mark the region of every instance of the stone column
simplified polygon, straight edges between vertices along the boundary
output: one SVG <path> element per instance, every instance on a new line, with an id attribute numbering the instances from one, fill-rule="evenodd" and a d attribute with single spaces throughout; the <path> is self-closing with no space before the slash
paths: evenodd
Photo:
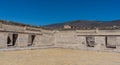
<path id="1" fill-rule="evenodd" d="M 42 35 L 36 35 L 34 41 L 33 42 L 33 46 L 37 46 L 38 47 L 40 45 L 41 41 L 40 42 L 41 36 Z"/>
<path id="2" fill-rule="evenodd" d="M 117 41 L 116 48 L 116 52 L 120 52 L 120 37 L 117 37 Z"/>
<path id="3" fill-rule="evenodd" d="M 0 48 L 6 48 L 7 46 L 7 38 L 8 34 L 3 32 L 1 32 L 0 35 Z"/>
<path id="4" fill-rule="evenodd" d="M 18 38 L 16 44 L 17 47 L 27 47 L 28 45 L 28 34 L 18 34 Z"/>
<path id="5" fill-rule="evenodd" d="M 95 44 L 96 44 L 94 49 L 97 50 L 104 51 L 106 47 L 105 42 L 105 36 L 96 36 L 95 39 Z"/>
<path id="6" fill-rule="evenodd" d="M 77 38 L 79 45 L 79 49 L 87 49 L 86 41 L 86 37 L 84 36 L 78 36 Z"/>

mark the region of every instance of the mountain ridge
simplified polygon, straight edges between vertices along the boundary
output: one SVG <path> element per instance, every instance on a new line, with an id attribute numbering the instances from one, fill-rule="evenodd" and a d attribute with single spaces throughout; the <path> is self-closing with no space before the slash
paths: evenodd
<path id="1" fill-rule="evenodd" d="M 97 29 L 95 28 L 104 29 L 120 29 L 120 20 L 106 21 L 96 21 L 92 20 L 94 21 L 88 20 L 74 20 L 76 21 L 65 22 L 61 23 L 57 23 L 44 26 L 51 29 L 64 29 L 64 25 L 69 25 L 74 27 L 74 29 Z"/>

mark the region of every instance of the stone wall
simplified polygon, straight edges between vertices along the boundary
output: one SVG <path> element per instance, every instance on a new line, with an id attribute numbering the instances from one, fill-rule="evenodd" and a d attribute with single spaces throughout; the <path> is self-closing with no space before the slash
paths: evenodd
<path id="1" fill-rule="evenodd" d="M 18 32 L 16 31 L 23 32 L 24 31 L 24 27 L 23 26 L 19 26 L 13 25 L 2 24 L 2 26 L 3 30 L 8 31 L 13 31 Z"/>
<path id="2" fill-rule="evenodd" d="M 8 24 L 2 24 L 1 22 L 0 33 L 0 38 L 1 36 L 0 41 L 1 39 L 0 44 L 0 48 L 18 48 L 33 47 L 34 47 L 49 46 L 47 47 L 52 46 L 53 46 L 55 42 L 54 43 L 55 37 L 54 39 L 54 34 L 51 34 L 54 32 L 47 30 L 41 30 L 41 28 L 36 27 L 22 26 L 18 25 L 20 26 Z M 34 39 L 29 37 L 31 36 L 29 35 L 33 35 L 35 36 Z"/>
<path id="3" fill-rule="evenodd" d="M 69 48 L 85 50 L 89 50 L 104 51 L 111 51 L 120 52 L 120 30 L 66 30 L 62 31 L 54 30 L 48 30 L 40 28 L 24 26 L 11 25 L 9 24 L 10 25 L 0 23 L 1 24 L 0 27 L 0 48 L 8 48 L 8 49 L 12 47 L 13 49 L 14 47 L 17 48 L 36 47 L 52 47 Z"/>
<path id="4" fill-rule="evenodd" d="M 99 30 L 100 32 L 97 31 L 96 33 L 96 30 L 79 30 L 77 31 L 60 31 L 55 33 L 55 37 L 56 43 L 55 45 L 58 47 L 71 48 L 76 49 L 89 50 L 104 51 L 118 51 L 116 52 L 120 51 L 120 39 L 119 30 L 108 30 L 108 31 L 107 33 L 107 30 Z M 91 41 L 89 41 L 89 43 L 93 44 L 91 43 L 94 43 L 93 46 L 88 46 L 88 43 L 87 39 L 86 38 L 88 37 L 92 37 L 95 39 Z M 111 31 L 113 32 L 109 32 L 109 31 Z"/>
<path id="5" fill-rule="evenodd" d="M 56 43 L 54 43 L 55 38 L 54 38 L 53 34 L 44 34 L 40 35 L 37 35 L 34 42 L 35 46 L 52 46 Z"/>
<path id="6" fill-rule="evenodd" d="M 77 41 L 77 36 L 76 36 L 74 31 L 63 31 L 55 33 L 56 34 L 55 37 L 56 42 L 56 46 L 61 47 L 63 47 L 68 48 L 69 46 L 69 48 L 78 46 L 79 45 Z"/>

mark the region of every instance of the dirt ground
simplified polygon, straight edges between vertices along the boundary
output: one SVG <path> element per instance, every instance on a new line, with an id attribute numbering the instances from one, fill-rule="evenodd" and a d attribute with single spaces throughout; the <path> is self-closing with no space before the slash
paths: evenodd
<path id="1" fill-rule="evenodd" d="M 54 48 L 50 49 L 44 49 L 34 50 L 30 50 L 14 51 L 0 51 L 0 65 L 120 65 L 120 53 L 110 52 L 104 52 L 88 51 L 77 50 L 67 49 Z"/>

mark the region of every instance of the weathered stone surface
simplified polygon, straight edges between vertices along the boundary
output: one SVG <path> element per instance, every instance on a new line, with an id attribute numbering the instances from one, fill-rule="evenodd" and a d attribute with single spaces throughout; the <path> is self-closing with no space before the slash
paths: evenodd
<path id="1" fill-rule="evenodd" d="M 7 46 L 7 38 L 8 34 L 6 33 L 0 33 L 0 48 L 6 48 Z"/>
<path id="2" fill-rule="evenodd" d="M 99 36 L 97 37 L 96 35 L 95 40 L 96 45 L 95 46 L 95 50 L 101 50 L 101 51 L 105 50 L 106 47 L 105 42 L 105 36 Z"/>
<path id="3" fill-rule="evenodd" d="M 54 36 L 49 34 L 44 34 L 42 35 L 36 35 L 35 41 L 34 42 L 35 46 L 50 46 L 54 45 Z"/>
<path id="4" fill-rule="evenodd" d="M 7 48 L 5 47 L 11 48 L 8 46 L 11 45 L 13 47 L 45 47 L 43 46 L 48 47 L 58 47 L 69 48 L 80 49 L 89 50 L 106 51 L 113 51 L 120 52 L 120 30 L 64 30 L 60 31 L 56 30 L 48 30 L 37 27 L 30 27 L 26 25 L 18 25 L 20 26 L 10 24 L 6 24 L 0 23 L 0 48 Z M 10 43 L 11 44 L 7 44 L 8 40 L 8 36 L 9 36 L 11 40 Z M 35 36 L 34 40 L 33 38 L 29 38 L 30 36 L 28 35 L 33 35 Z M 90 39 L 88 39 L 86 38 L 89 37 L 94 37 Z M 14 43 L 15 41 L 15 45 Z"/>
<path id="5" fill-rule="evenodd" d="M 28 34 L 18 34 L 18 37 L 16 45 L 18 47 L 27 47 L 28 45 Z"/>
<path id="6" fill-rule="evenodd" d="M 87 49 L 86 39 L 85 36 L 77 36 L 78 40 L 77 38 L 79 44 L 79 48 L 82 49 Z"/>
<path id="7" fill-rule="evenodd" d="M 58 32 L 60 33 L 56 33 L 56 37 L 55 38 L 56 42 L 56 46 L 63 47 L 67 47 L 65 48 L 69 47 L 73 48 L 77 46 L 78 46 L 77 37 L 74 33 L 75 32 Z"/>

